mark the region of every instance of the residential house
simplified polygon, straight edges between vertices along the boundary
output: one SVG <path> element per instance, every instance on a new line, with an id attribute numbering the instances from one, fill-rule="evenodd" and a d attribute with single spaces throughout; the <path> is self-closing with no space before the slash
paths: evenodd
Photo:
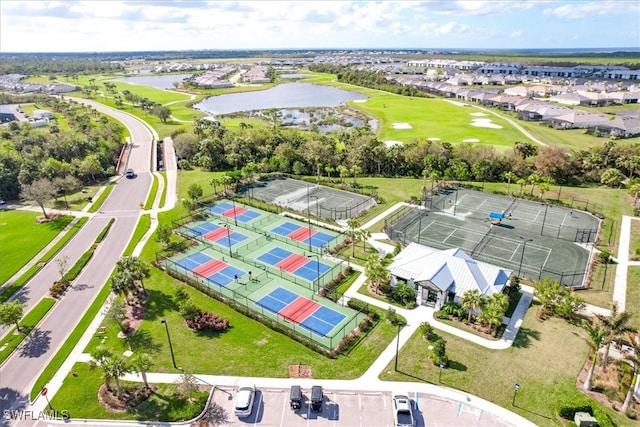
<path id="1" fill-rule="evenodd" d="M 0 123 L 7 123 L 16 120 L 16 119 L 13 113 L 9 107 L 5 106 L 0 106 Z"/>
<path id="2" fill-rule="evenodd" d="M 470 290 L 478 290 L 480 294 L 489 296 L 503 291 L 514 271 L 474 260 L 459 248 L 455 248 L 443 251 L 412 242 L 395 257 L 392 263 L 388 268 L 391 278 L 391 285 L 396 286 L 401 279 L 417 291 L 417 303 L 434 307 L 438 309 L 450 301 L 459 302 L 463 294 Z"/>

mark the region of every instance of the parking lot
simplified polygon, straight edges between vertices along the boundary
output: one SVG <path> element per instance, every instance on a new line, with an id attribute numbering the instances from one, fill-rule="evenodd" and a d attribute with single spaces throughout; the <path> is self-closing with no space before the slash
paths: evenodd
<path id="1" fill-rule="evenodd" d="M 367 392 L 340 390 L 324 390 L 322 412 L 316 413 L 310 411 L 309 389 L 303 389 L 303 404 L 299 410 L 291 410 L 289 402 L 289 389 L 262 388 L 258 386 L 252 413 L 248 418 L 238 418 L 233 413 L 233 405 L 236 389 L 231 387 L 217 387 L 214 393 L 212 403 L 216 403 L 221 408 L 219 421 L 221 426 L 245 426 L 249 425 L 290 427 L 307 426 L 392 427 L 394 422 L 391 404 L 391 394 L 387 392 Z M 436 396 L 410 392 L 416 426 L 508 426 L 515 425 L 466 404 L 447 400 Z"/>

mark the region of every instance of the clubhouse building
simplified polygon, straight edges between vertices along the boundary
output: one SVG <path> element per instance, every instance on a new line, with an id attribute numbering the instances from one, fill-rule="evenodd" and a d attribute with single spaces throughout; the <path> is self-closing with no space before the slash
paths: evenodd
<path id="1" fill-rule="evenodd" d="M 404 281 L 417 290 L 417 303 L 433 307 L 438 311 L 446 302 L 459 302 L 463 294 L 470 290 L 477 289 L 481 295 L 489 296 L 502 291 L 507 284 L 513 271 L 486 263 L 474 260 L 459 248 L 455 248 L 442 251 L 437 249 L 415 243 L 411 243 L 395 257 L 393 262 L 388 268 L 391 278 L 391 285 L 396 286 L 399 281 Z"/>

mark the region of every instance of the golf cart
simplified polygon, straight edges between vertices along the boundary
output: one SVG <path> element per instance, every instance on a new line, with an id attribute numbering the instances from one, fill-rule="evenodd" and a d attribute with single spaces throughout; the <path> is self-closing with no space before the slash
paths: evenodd
<path id="1" fill-rule="evenodd" d="M 311 411 L 317 413 L 322 412 L 323 400 L 323 391 L 321 386 L 313 386 L 311 390 Z"/>
<path id="2" fill-rule="evenodd" d="M 292 387 L 291 385 L 290 396 L 290 406 L 292 410 L 296 410 L 301 408 L 302 404 L 302 394 L 301 387 L 298 385 L 293 385 Z"/>

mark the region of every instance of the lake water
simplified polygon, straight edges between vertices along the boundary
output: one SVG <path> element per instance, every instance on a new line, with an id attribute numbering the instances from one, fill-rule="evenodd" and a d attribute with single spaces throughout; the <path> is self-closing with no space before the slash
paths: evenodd
<path id="1" fill-rule="evenodd" d="M 313 107 L 335 107 L 348 101 L 367 98 L 367 96 L 356 92 L 348 91 L 328 86 L 305 83 L 285 83 L 266 90 L 223 95 L 211 97 L 197 104 L 192 107 L 214 115 L 219 114 L 227 114 L 235 112 L 256 110 L 271 109 Z"/>
<path id="2" fill-rule="evenodd" d="M 174 89 L 173 82 L 182 82 L 184 79 L 192 76 L 192 74 L 169 74 L 165 75 L 150 75 L 130 77 L 126 77 L 113 80 L 116 81 L 125 82 L 130 84 L 143 85 L 161 89 Z"/>

